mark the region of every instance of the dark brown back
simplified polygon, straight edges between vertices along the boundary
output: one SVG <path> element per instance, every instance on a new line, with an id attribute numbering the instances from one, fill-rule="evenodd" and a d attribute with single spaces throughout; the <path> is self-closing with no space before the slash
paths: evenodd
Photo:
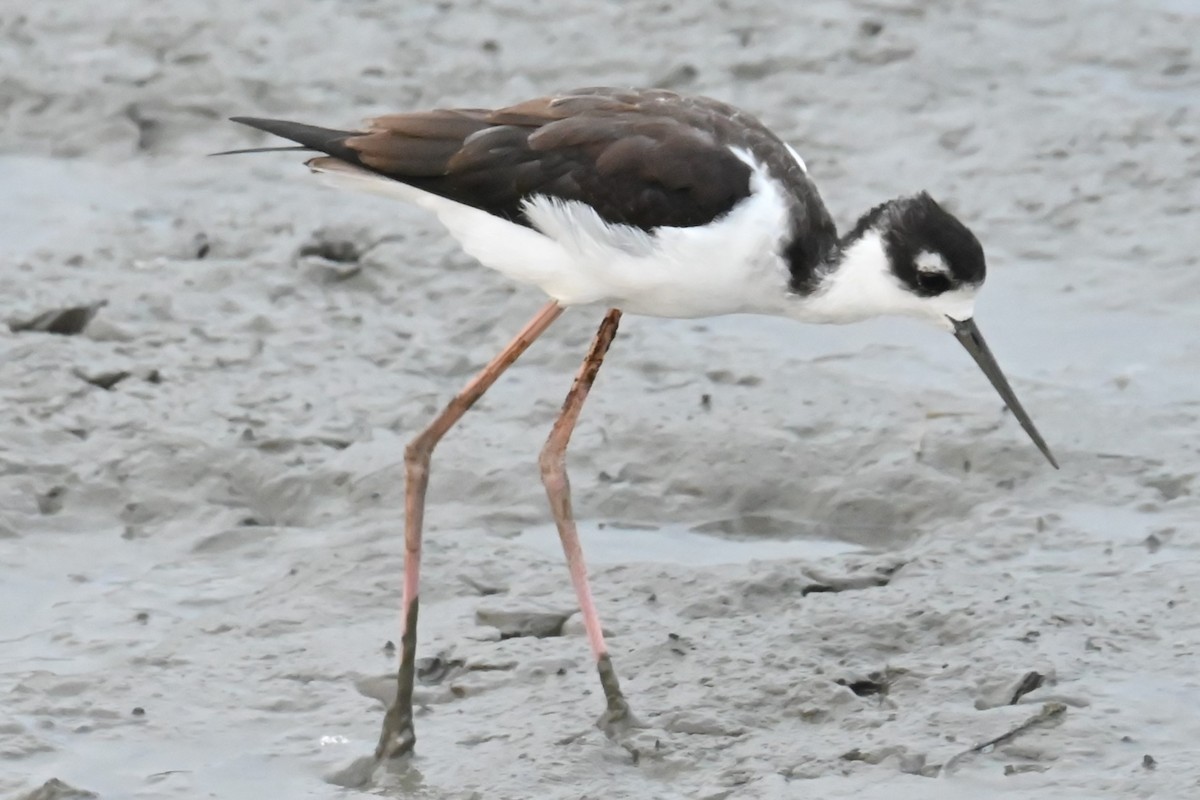
<path id="1" fill-rule="evenodd" d="M 662 226 L 685 227 L 703 225 L 721 216 L 749 195 L 751 170 L 730 148 L 746 150 L 782 185 L 792 210 L 792 242 L 786 255 L 796 268 L 809 273 L 836 245 L 836 231 L 816 189 L 785 145 L 754 117 L 718 101 L 660 90 L 586 88 L 498 109 L 450 109 L 386 115 L 370 121 L 362 132 L 337 131 L 283 121 L 237 118 L 243 122 L 398 181 L 528 226 L 522 203 L 534 194 L 587 203 L 606 221 L 651 230 Z"/>

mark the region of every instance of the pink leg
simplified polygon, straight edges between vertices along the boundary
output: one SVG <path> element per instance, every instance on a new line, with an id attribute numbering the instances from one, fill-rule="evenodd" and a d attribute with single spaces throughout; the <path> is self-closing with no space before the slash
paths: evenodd
<path id="1" fill-rule="evenodd" d="M 584 403 L 597 375 L 604 357 L 616 334 L 621 314 L 620 310 L 612 309 L 607 313 L 594 338 L 540 456 L 539 462 L 543 480 L 563 547 L 591 648 L 596 662 L 608 708 L 600 723 L 611 736 L 615 724 L 630 721 L 631 715 L 609 656 L 589 585 L 581 546 L 572 510 L 569 483 L 565 466 L 566 449 Z"/>
<path id="2" fill-rule="evenodd" d="M 441 439 L 502 374 L 565 310 L 552 300 L 542 308 L 492 361 L 487 364 L 450 402 L 442 412 L 406 447 L 405 544 L 401 647 L 401 658 L 398 673 L 398 690 L 396 700 L 386 714 L 376 753 L 376 758 L 395 757 L 410 751 L 415 743 L 412 702 L 415 674 L 415 655 L 418 608 L 419 572 L 425 498 L 432 452 Z"/>

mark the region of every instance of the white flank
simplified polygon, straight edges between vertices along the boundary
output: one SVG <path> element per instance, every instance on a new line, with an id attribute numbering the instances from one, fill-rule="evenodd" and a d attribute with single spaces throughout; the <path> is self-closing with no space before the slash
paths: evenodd
<path id="1" fill-rule="evenodd" d="M 433 211 L 469 256 L 515 280 L 535 285 L 564 305 L 601 303 L 640 315 L 690 318 L 736 313 L 785 314 L 794 301 L 787 296 L 788 271 L 777 251 L 788 224 L 788 208 L 780 186 L 746 152 L 733 151 L 752 168 L 751 195 L 710 225 L 682 228 L 658 228 L 652 234 L 629 226 L 608 224 L 588 205 L 539 195 L 527 200 L 526 211 L 536 230 L 500 219 L 487 213 L 405 185 L 333 159 L 319 157 L 309 162 L 312 169 L 338 184 L 402 199 Z"/>
<path id="2" fill-rule="evenodd" d="M 572 258 L 568 267 L 576 282 L 577 294 L 560 299 L 568 303 L 603 302 L 635 314 L 685 318 L 741 313 L 779 314 L 787 303 L 787 269 L 777 251 L 788 224 L 788 208 L 780 186 L 745 151 L 733 151 L 752 168 L 750 195 L 726 214 L 707 225 L 694 227 L 664 227 L 649 233 L 631 227 L 606 223 L 586 204 L 536 196 L 527 203 L 526 211 L 535 226 L 566 249 Z"/>
<path id="3" fill-rule="evenodd" d="M 526 227 L 509 222 L 477 209 L 442 198 L 332 158 L 322 157 L 310 160 L 308 164 L 313 171 L 333 185 L 400 199 L 433 212 L 459 243 L 465 252 L 485 264 L 520 282 L 541 286 L 553 297 L 559 296 L 546 288 L 560 272 L 567 255 L 553 241 Z"/>

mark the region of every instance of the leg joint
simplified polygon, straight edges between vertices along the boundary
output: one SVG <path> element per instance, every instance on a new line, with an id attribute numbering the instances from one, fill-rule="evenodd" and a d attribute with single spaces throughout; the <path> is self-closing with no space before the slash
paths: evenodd
<path id="1" fill-rule="evenodd" d="M 405 448 L 404 457 L 406 465 L 410 466 L 422 466 L 427 467 L 431 458 L 432 447 L 423 434 L 418 436 L 408 443 Z"/>

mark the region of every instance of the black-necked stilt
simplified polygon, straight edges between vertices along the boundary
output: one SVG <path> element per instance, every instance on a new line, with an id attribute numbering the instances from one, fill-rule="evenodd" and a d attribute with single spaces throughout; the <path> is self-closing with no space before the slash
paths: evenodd
<path id="1" fill-rule="evenodd" d="M 629 720 L 629 711 L 610 660 L 593 602 L 571 507 L 564 455 L 572 430 L 623 313 L 686 318 L 738 313 L 777 315 L 813 323 L 845 323 L 882 315 L 905 315 L 925 320 L 953 333 L 975 360 L 1050 464 L 1058 465 L 996 364 L 972 318 L 975 297 L 985 278 L 984 250 L 969 229 L 924 193 L 892 200 L 867 211 L 848 234 L 840 238 L 800 155 L 750 115 L 721 102 L 664 91 L 588 88 L 496 109 L 450 109 L 380 116 L 358 131 L 335 130 L 286 121 L 239 117 L 233 120 L 285 138 L 300 146 L 251 150 L 301 149 L 324 153 L 306 162 L 312 170 L 343 184 L 399 197 L 433 211 L 468 253 L 490 268 L 540 288 L 552 299 L 406 448 L 405 557 L 402 648 L 397 699 L 386 717 L 376 756 L 400 755 L 413 747 L 412 705 L 422 524 L 431 453 L 439 440 L 520 354 L 570 306 L 602 304 L 608 309 L 540 456 L 541 471 L 607 701 L 606 729 Z"/>

